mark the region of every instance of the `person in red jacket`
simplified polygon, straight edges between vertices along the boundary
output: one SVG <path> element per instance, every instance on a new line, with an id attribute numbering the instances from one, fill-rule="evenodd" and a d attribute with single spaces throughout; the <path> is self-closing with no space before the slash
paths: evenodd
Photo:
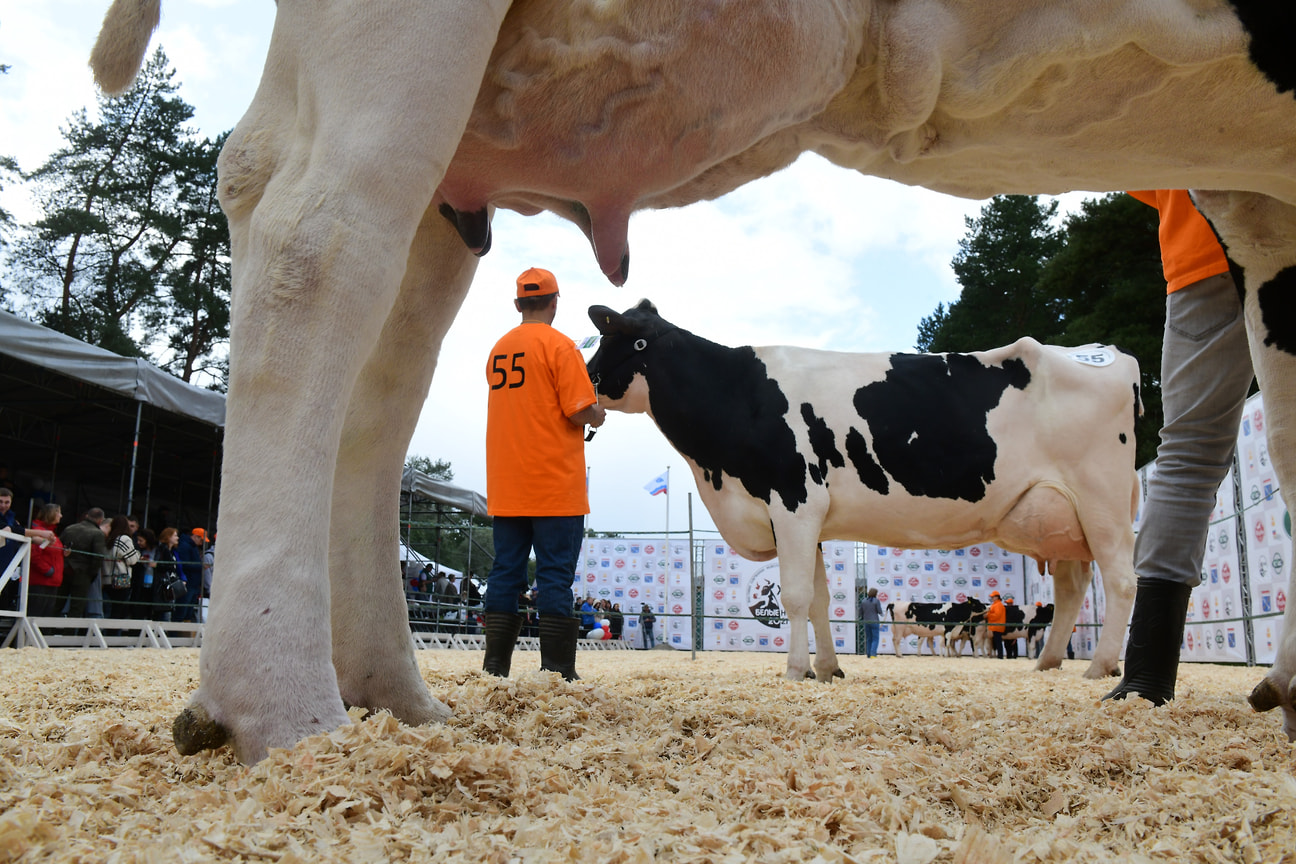
<path id="1" fill-rule="evenodd" d="M 1240 295 L 1227 258 L 1212 228 L 1196 209 L 1186 190 L 1158 190 L 1128 193 L 1159 211 L 1159 237 L 1167 294 L 1161 373 L 1164 416 L 1154 473 L 1148 484 L 1144 519 L 1135 545 L 1136 598 L 1130 624 L 1123 679 L 1105 698 L 1120 699 L 1134 693 L 1158 705 L 1174 698 L 1181 644 L 1191 590 L 1200 583 L 1204 546 L 1217 490 L 1232 462 L 1241 415 L 1253 373 Z"/>
<path id="2" fill-rule="evenodd" d="M 28 615 L 32 617 L 50 617 L 58 614 L 57 601 L 58 590 L 63 581 L 64 548 L 57 535 L 58 527 L 62 519 L 61 507 L 56 504 L 46 504 L 33 521 L 32 528 L 51 532 L 52 539 L 33 542 L 30 555 L 30 573 L 28 601 Z"/>

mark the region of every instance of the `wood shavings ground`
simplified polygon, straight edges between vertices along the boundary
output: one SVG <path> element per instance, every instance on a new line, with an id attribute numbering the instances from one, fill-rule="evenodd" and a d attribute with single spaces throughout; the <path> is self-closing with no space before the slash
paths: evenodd
<path id="1" fill-rule="evenodd" d="M 1176 702 L 1157 710 L 1141 700 L 1100 703 L 1113 681 L 1085 681 L 1082 662 L 1069 662 L 1061 672 L 1035 673 L 1031 663 L 974 659 L 841 657 L 847 680 L 830 685 L 785 682 L 783 655 L 652 652 L 581 652 L 578 683 L 536 671 L 538 654 L 518 652 L 512 680 L 482 677 L 480 652 L 419 652 L 418 661 L 433 692 L 455 710 L 447 724 L 409 729 L 382 713 L 281 752 L 251 768 L 238 765 L 226 749 L 183 759 L 171 748 L 170 723 L 198 682 L 196 650 L 38 651 L 0 650 L 0 862 L 348 862 L 352 861 L 575 862 L 868 862 L 986 864 L 1053 862 L 1296 862 L 1296 753 L 1273 716 L 1255 715 L 1243 699 L 1261 670 L 1185 664 Z"/>

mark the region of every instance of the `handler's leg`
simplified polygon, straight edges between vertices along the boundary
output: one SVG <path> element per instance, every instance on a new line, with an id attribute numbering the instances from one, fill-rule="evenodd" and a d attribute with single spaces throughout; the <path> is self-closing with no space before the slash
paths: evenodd
<path id="1" fill-rule="evenodd" d="M 1106 698 L 1121 698 L 1136 693 L 1158 705 L 1173 698 L 1187 606 L 1192 588 L 1199 584 L 1209 517 L 1214 507 L 1216 492 L 1231 463 L 1244 400 L 1253 376 L 1241 303 L 1232 277 L 1221 273 L 1168 295 L 1162 366 L 1163 425 L 1153 477 L 1149 480 L 1144 522 L 1134 547 L 1137 588 L 1127 647 L 1124 679 Z"/>

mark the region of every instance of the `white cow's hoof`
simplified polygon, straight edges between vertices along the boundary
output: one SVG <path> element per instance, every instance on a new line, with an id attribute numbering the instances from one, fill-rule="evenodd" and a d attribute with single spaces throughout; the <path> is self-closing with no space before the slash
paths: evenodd
<path id="1" fill-rule="evenodd" d="M 1119 666 L 1106 666 L 1093 661 L 1082 676 L 1086 679 L 1096 680 L 1108 677 L 1120 677 L 1121 674 Z"/>
<path id="2" fill-rule="evenodd" d="M 200 704 L 183 709 L 173 722 L 172 728 L 173 738 L 177 751 L 184 756 L 194 755 L 204 750 L 217 748 L 228 742 L 229 736 L 228 730 L 213 721 L 205 709 Z"/>

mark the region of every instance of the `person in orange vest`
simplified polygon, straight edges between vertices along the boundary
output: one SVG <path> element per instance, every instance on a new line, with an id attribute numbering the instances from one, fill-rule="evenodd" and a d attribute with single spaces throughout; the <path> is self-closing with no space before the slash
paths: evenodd
<path id="1" fill-rule="evenodd" d="M 515 304 L 522 321 L 495 344 L 485 368 L 488 383 L 486 459 L 488 512 L 492 517 L 495 558 L 487 583 L 484 601 L 485 654 L 483 672 L 507 678 L 515 645 L 525 619 L 519 610 L 518 596 L 528 588 L 528 557 L 535 551 L 540 669 L 557 672 L 568 681 L 579 679 L 574 663 L 582 621 L 573 615 L 573 585 L 583 534 L 584 515 L 589 512 L 584 447 L 584 426 L 600 427 L 605 416 L 575 342 L 551 326 L 557 314 L 559 289 L 553 272 L 533 267 L 518 276 Z"/>
<path id="2" fill-rule="evenodd" d="M 1158 705 L 1174 698 L 1182 637 L 1192 588 L 1200 584 L 1203 551 L 1217 489 L 1231 466 L 1242 412 L 1253 373 L 1240 295 L 1224 250 L 1210 225 L 1196 209 L 1185 190 L 1130 191 L 1129 195 L 1158 209 L 1160 247 L 1167 292 L 1161 374 L 1164 415 L 1154 473 L 1148 482 L 1144 519 L 1135 546 L 1136 597 L 1129 630 L 1123 679 L 1105 698 L 1118 700 L 1134 693 Z"/>
<path id="3" fill-rule="evenodd" d="M 992 603 L 986 613 L 986 620 L 992 639 L 993 649 L 998 659 L 1005 659 L 1005 652 L 1003 636 L 1006 630 L 1007 613 L 998 591 L 992 591 L 989 597 Z"/>

